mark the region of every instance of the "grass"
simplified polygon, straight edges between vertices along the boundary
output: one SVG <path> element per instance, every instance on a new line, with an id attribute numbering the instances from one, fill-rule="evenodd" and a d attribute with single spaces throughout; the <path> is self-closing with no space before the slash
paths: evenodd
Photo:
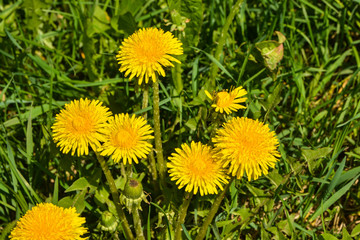
<path id="1" fill-rule="evenodd" d="M 185 53 L 179 58 L 182 64 L 166 71 L 166 77 L 160 81 L 161 134 L 165 160 L 181 144 L 192 140 L 210 144 L 214 125 L 210 125 L 211 109 L 203 90 L 228 89 L 233 86 L 243 86 L 248 92 L 247 108 L 234 114 L 264 121 L 275 131 L 280 142 L 281 157 L 275 168 L 258 180 L 249 182 L 244 178 L 233 182 L 206 233 L 206 239 L 358 239 L 360 235 L 360 192 L 359 188 L 360 160 L 359 132 L 360 120 L 360 59 L 359 55 L 360 23 L 359 1 L 319 1 L 295 0 L 273 1 L 269 0 L 255 1 L 183 0 L 180 5 L 178 1 L 76 1 L 54 2 L 34 0 L 14 1 L 0 1 L 0 90 L 0 239 L 6 239 L 16 220 L 37 203 L 48 201 L 65 207 L 73 206 L 85 217 L 90 239 L 124 239 L 124 233 L 120 227 L 113 233 L 101 230 L 98 226 L 100 216 L 106 209 L 115 212 L 107 183 L 94 154 L 78 157 L 62 154 L 52 141 L 51 128 L 56 114 L 71 100 L 82 98 L 99 99 L 115 113 L 147 114 L 149 124 L 154 126 L 152 100 L 146 108 L 142 107 L 143 90 L 119 72 L 115 56 L 123 39 L 141 27 L 159 27 L 165 30 L 178 29 L 173 32 L 183 43 Z M 134 173 L 142 174 L 144 191 L 148 194 L 149 204 L 143 203 L 140 215 L 146 239 L 173 239 L 173 227 L 184 193 L 166 176 L 167 191 L 161 191 L 146 159 L 131 168 Z M 194 239 L 216 196 L 212 195 L 202 197 L 198 194 L 192 198 L 183 226 L 183 239 Z M 253 60 L 260 42 L 277 39 L 275 31 L 281 32 L 285 37 L 283 58 L 274 70 L 269 70 L 264 62 Z M 108 162 L 118 187 L 124 182 L 119 165 Z M 237 3 L 239 8 L 231 19 L 231 10 Z M 129 226 L 135 232 L 132 219 Z M 151 100 L 153 95 L 151 86 L 149 93 Z"/>

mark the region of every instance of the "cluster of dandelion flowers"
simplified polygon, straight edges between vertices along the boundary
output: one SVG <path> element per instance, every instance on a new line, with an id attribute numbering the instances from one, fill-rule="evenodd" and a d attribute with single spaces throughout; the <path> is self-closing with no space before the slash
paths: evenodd
<path id="1" fill-rule="evenodd" d="M 222 168 L 221 163 L 217 158 L 212 148 L 206 145 L 199 143 L 191 142 L 190 146 L 187 144 L 182 144 L 180 148 L 175 149 L 176 153 L 172 153 L 167 164 L 168 170 L 172 181 L 176 181 L 179 189 L 183 188 L 186 184 L 185 192 L 192 192 L 195 194 L 199 191 L 201 196 L 209 194 L 218 194 L 217 186 L 222 190 L 223 190 L 222 184 L 228 183 L 225 169 Z"/>
<path id="2" fill-rule="evenodd" d="M 81 99 L 79 100 L 75 100 L 70 103 L 65 105 L 65 109 L 63 109 L 56 116 L 54 125 L 52 126 L 54 142 L 59 146 L 61 151 L 66 154 L 71 151 L 71 155 L 74 155 L 77 150 L 77 156 L 84 155 L 88 155 L 89 151 L 89 144 L 94 151 L 102 145 L 99 143 L 104 141 L 104 131 L 107 125 L 107 121 L 112 114 L 107 107 L 101 105 L 103 104 L 98 100 Z"/>
<path id="3" fill-rule="evenodd" d="M 223 91 L 218 92 L 212 95 L 207 91 L 205 91 L 206 95 L 213 101 L 212 107 L 216 109 L 214 110 L 221 113 L 225 112 L 226 114 L 230 114 L 231 112 L 235 112 L 240 109 L 245 109 L 246 107 L 239 104 L 245 102 L 247 98 L 243 96 L 247 95 L 247 91 L 241 87 L 236 87 L 238 88 L 232 89 L 231 88 L 229 92 L 225 90 Z"/>
<path id="4" fill-rule="evenodd" d="M 174 66 L 172 62 L 180 63 L 180 61 L 170 55 L 182 55 L 183 53 L 182 43 L 169 32 L 165 32 L 161 29 L 153 28 L 145 28 L 137 31 L 126 39 L 124 40 L 116 57 L 120 66 L 119 72 L 125 72 L 125 78 L 130 74 L 129 80 L 135 77 L 139 78 L 137 83 L 141 84 L 145 77 L 145 83 L 148 83 L 150 76 L 155 83 L 158 74 L 165 77 L 165 72 L 163 67 L 172 67 Z"/>
<path id="5" fill-rule="evenodd" d="M 40 203 L 27 212 L 24 216 L 20 218 L 10 235 L 10 239 L 15 240 L 75 240 L 86 239 L 81 237 L 88 230 L 81 225 L 85 223 L 85 218 L 79 216 L 75 208 L 66 208 L 59 207 L 50 203 Z"/>
<path id="6" fill-rule="evenodd" d="M 236 117 L 224 124 L 222 129 L 217 130 L 216 136 L 212 140 L 216 149 L 222 157 L 224 167 L 230 165 L 229 170 L 231 174 L 239 179 L 246 173 L 249 180 L 253 179 L 255 180 L 263 174 L 267 174 L 269 167 L 273 168 L 280 155 L 277 149 L 279 143 L 274 132 L 269 129 L 268 125 L 265 125 L 261 122 L 247 118 L 241 117 L 243 118 Z"/>
<path id="7" fill-rule="evenodd" d="M 110 118 L 108 128 L 106 129 L 106 133 L 105 140 L 100 150 L 102 156 L 111 156 L 114 162 L 119 162 L 122 158 L 125 165 L 128 161 L 130 165 L 133 161 L 138 164 L 138 158 L 146 158 L 147 154 L 151 151 L 152 145 L 147 141 L 154 138 L 152 135 L 153 131 L 150 126 L 147 122 L 143 117 L 135 117 L 135 115 L 130 116 L 127 114 L 118 114 Z"/>

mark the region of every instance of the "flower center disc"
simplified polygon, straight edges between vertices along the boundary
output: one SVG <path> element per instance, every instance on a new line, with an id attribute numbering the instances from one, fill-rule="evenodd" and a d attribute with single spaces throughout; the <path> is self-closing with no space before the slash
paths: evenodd
<path id="1" fill-rule="evenodd" d="M 89 118 L 86 116 L 82 116 L 72 120 L 72 126 L 75 131 L 75 132 L 80 134 L 89 132 L 91 128 L 91 124 Z"/>
<path id="2" fill-rule="evenodd" d="M 157 49 L 153 46 L 157 46 L 158 42 L 157 44 L 153 39 L 152 41 L 146 42 L 145 42 L 141 45 L 138 47 L 136 52 L 139 57 L 139 59 L 143 61 L 143 64 L 150 63 L 148 62 L 152 63 L 156 62 L 163 56 L 163 52 L 161 49 Z"/>
<path id="3" fill-rule="evenodd" d="M 190 167 L 192 172 L 196 172 L 198 176 L 199 175 L 203 175 L 203 173 L 205 173 L 207 169 L 206 161 L 204 161 L 204 158 L 206 158 L 206 156 L 196 156 L 199 157 L 191 161 Z"/>
<path id="4" fill-rule="evenodd" d="M 133 132 L 129 129 L 127 130 L 123 129 L 119 129 L 117 133 L 116 132 L 116 137 L 115 142 L 118 147 L 125 149 L 130 149 L 134 146 L 136 145 L 137 138 L 135 133 Z"/>

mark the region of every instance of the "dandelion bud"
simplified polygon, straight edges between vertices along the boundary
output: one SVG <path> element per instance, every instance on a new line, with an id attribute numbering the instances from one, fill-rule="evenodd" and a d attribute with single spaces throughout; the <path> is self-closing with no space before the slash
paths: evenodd
<path id="1" fill-rule="evenodd" d="M 120 197 L 121 203 L 125 205 L 128 209 L 131 214 L 132 209 L 137 209 L 142 210 L 141 206 L 141 202 L 144 200 L 147 203 L 146 196 L 143 191 L 143 187 L 141 183 L 141 182 L 134 178 L 129 178 L 126 184 L 123 192 Z"/>
<path id="2" fill-rule="evenodd" d="M 110 212 L 108 211 L 104 211 L 103 213 L 102 211 L 100 226 L 101 230 L 106 231 L 113 232 L 115 231 L 118 224 L 118 223 L 115 216 Z"/>

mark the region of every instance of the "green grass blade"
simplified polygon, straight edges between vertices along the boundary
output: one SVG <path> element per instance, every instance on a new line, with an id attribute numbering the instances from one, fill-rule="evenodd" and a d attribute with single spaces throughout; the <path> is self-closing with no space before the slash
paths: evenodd
<path id="1" fill-rule="evenodd" d="M 190 47 L 201 52 L 205 54 L 212 62 L 216 64 L 219 69 L 220 69 L 229 77 L 233 80 L 234 80 L 233 76 L 227 71 L 223 65 L 210 54 L 209 54 L 206 52 L 200 49 L 195 47 Z"/>
<path id="2" fill-rule="evenodd" d="M 170 224 L 165 211 L 158 205 L 152 202 L 149 203 L 154 206 L 161 211 L 164 215 L 167 225 L 167 226 L 169 237 L 170 240 L 172 239 L 171 236 Z"/>
<path id="3" fill-rule="evenodd" d="M 325 211 L 331 206 L 345 194 L 350 188 L 358 178 L 360 175 L 357 175 L 354 179 L 347 184 L 334 194 L 317 209 L 311 218 L 310 221 L 314 221 L 317 217 Z"/>

